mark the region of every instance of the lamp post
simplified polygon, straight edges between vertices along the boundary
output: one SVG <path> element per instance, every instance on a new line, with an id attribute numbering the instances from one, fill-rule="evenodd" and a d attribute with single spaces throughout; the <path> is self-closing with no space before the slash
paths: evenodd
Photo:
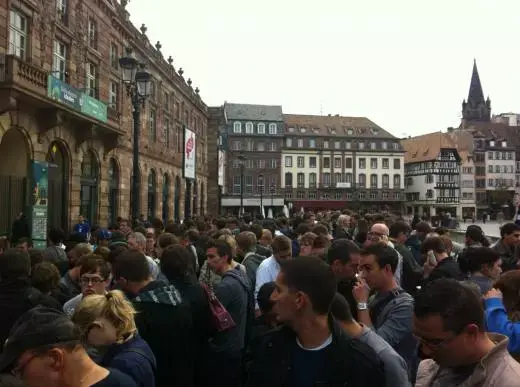
<path id="1" fill-rule="evenodd" d="M 244 215 L 244 166 L 245 158 L 241 153 L 238 157 L 238 158 L 240 162 L 240 204 L 239 217 Z"/>
<path id="2" fill-rule="evenodd" d="M 273 185 L 275 184 L 271 185 L 270 189 L 271 193 L 271 206 L 273 209 L 273 213 L 274 211 L 274 197 L 275 189 L 275 185 Z"/>
<path id="3" fill-rule="evenodd" d="M 126 87 L 127 95 L 131 98 L 133 118 L 133 161 L 132 184 L 131 190 L 132 198 L 131 210 L 133 222 L 136 222 L 139 217 L 140 207 L 140 181 L 139 158 L 140 119 L 141 108 L 144 107 L 146 98 L 150 95 L 151 87 L 151 76 L 145 69 L 145 65 L 139 62 L 135 57 L 131 48 L 127 48 L 125 56 L 119 59 L 123 83 Z"/>
<path id="4" fill-rule="evenodd" d="M 260 210 L 263 217 L 263 194 L 264 182 L 264 178 L 263 174 L 259 174 L 259 176 L 258 177 L 261 183 L 260 186 Z"/>

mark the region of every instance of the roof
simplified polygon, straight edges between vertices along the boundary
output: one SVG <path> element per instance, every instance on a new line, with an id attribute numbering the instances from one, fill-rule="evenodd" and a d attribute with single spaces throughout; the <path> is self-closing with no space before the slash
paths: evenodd
<path id="1" fill-rule="evenodd" d="M 329 115 L 325 116 L 317 115 L 306 115 L 284 114 L 284 120 L 286 128 L 286 135 L 291 135 L 291 128 L 300 129 L 296 134 L 299 136 L 305 135 L 316 136 L 350 137 L 357 138 L 362 137 L 388 139 L 398 139 L 366 117 L 348 117 L 336 115 Z M 304 128 L 305 132 L 300 131 Z"/>
<path id="2" fill-rule="evenodd" d="M 471 106 L 478 106 L 479 103 L 485 103 L 484 95 L 479 75 L 476 63 L 476 60 L 474 60 L 472 75 L 470 84 L 470 88 L 468 94 L 468 98 L 467 102 L 474 105 Z"/>
<path id="3" fill-rule="evenodd" d="M 225 103 L 224 106 L 226 116 L 228 120 L 240 120 L 263 121 L 283 121 L 283 112 L 281 106 L 263 105 L 239 104 Z"/>
<path id="4" fill-rule="evenodd" d="M 457 148 L 456 144 L 447 133 L 437 132 L 427 134 L 407 139 L 401 141 L 403 147 L 405 151 L 405 163 L 411 163 L 427 161 L 432 161 L 436 159 L 442 149 L 455 149 Z"/>
<path id="5" fill-rule="evenodd" d="M 516 126 L 511 126 L 502 123 L 484 122 L 469 122 L 464 129 L 471 132 L 472 135 L 476 137 L 480 137 L 488 139 L 501 140 L 505 140 L 510 147 L 520 147 L 520 136 L 518 135 L 520 132 L 520 127 Z"/>

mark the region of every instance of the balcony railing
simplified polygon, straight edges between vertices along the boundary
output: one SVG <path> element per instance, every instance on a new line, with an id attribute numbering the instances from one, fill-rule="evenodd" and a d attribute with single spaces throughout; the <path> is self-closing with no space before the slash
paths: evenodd
<path id="1" fill-rule="evenodd" d="M 455 189 L 459 188 L 459 184 L 455 182 L 437 182 L 435 187 L 437 188 L 446 189 Z"/>
<path id="2" fill-rule="evenodd" d="M 436 199 L 436 203 L 440 203 L 453 204 L 461 202 L 459 197 L 437 197 Z"/>
<path id="3" fill-rule="evenodd" d="M 0 84 L 16 84 L 21 87 L 30 91 L 46 96 L 47 92 L 47 83 L 48 73 L 42 69 L 35 66 L 12 55 L 0 55 Z"/>

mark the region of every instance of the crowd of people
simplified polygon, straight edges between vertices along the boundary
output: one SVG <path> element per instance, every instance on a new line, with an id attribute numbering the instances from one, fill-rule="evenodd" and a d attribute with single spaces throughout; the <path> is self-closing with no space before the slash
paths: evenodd
<path id="1" fill-rule="evenodd" d="M 313 387 L 317 386 L 396 387 L 509 387 L 520 386 L 520 244 L 520 226 L 507 222 L 500 227 L 500 240 L 491 245 L 479 225 L 468 226 L 464 245 L 451 240 L 448 228 L 435 228 L 425 221 L 409 221 L 392 214 L 360 215 L 348 211 L 296 214 L 291 218 L 232 217 L 187 219 L 179 224 L 141 219 L 132 225 L 124 218 L 107 228 L 89 225 L 83 217 L 69 236 L 57 228 L 49 231 L 47 249 L 33 249 L 29 238 L 0 239 L 0 387 L 17 386 L 44 387 L 122 386 L 171 387 Z"/>

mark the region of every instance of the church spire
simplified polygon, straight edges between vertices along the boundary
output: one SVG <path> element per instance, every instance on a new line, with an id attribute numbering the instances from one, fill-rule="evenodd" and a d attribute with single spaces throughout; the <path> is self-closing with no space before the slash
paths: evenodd
<path id="1" fill-rule="evenodd" d="M 467 102 L 465 99 L 462 105 L 462 114 L 464 122 L 468 123 L 472 121 L 489 122 L 491 118 L 491 103 L 489 99 L 484 99 L 484 94 L 477 67 L 476 60 L 475 58 L 474 61 L 473 68 Z"/>
<path id="2" fill-rule="evenodd" d="M 473 68 L 471 80 L 468 96 L 467 102 L 473 105 L 473 106 L 477 106 L 478 104 L 485 103 L 484 95 L 480 79 L 476 62 L 475 58 Z"/>

